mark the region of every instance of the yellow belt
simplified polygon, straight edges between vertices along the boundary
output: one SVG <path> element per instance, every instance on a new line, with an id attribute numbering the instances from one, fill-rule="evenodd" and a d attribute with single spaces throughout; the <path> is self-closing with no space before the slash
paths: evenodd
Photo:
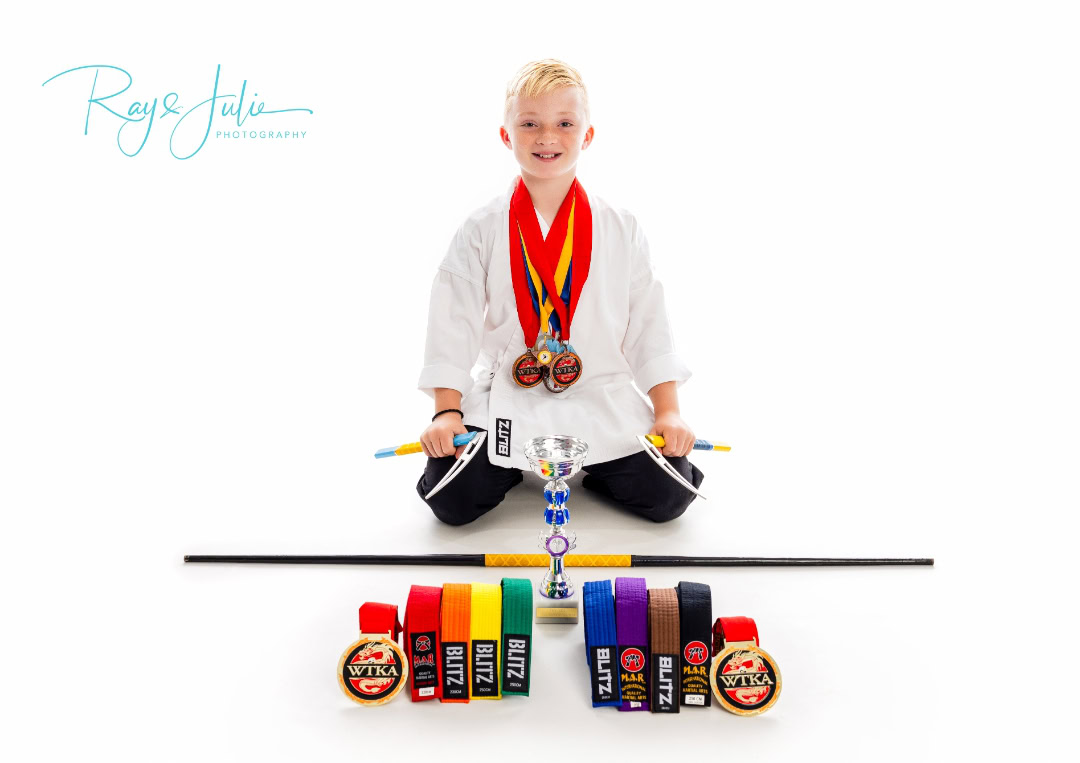
<path id="1" fill-rule="evenodd" d="M 499 676 L 501 667 L 501 638 L 502 590 L 500 585 L 473 583 L 471 587 L 470 638 L 470 656 L 474 655 L 474 642 L 479 641 L 494 641 L 494 666 L 491 674 L 494 680 L 494 692 L 484 695 L 475 694 L 477 679 L 475 675 L 470 686 L 470 698 L 475 699 L 501 699 Z"/>

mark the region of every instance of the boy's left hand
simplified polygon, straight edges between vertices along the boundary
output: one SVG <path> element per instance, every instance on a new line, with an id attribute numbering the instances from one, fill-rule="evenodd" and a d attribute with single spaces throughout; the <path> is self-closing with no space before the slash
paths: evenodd
<path id="1" fill-rule="evenodd" d="M 686 423 L 677 413 L 664 413 L 657 416 L 649 434 L 663 436 L 665 444 L 661 452 L 666 456 L 686 456 L 692 451 L 695 440 L 695 436 Z"/>

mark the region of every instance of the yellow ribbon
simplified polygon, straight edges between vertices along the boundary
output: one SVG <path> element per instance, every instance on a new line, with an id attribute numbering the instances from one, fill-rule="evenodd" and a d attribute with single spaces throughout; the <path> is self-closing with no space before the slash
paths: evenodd
<path id="1" fill-rule="evenodd" d="M 563 290 L 572 259 L 573 252 L 574 209 L 577 199 L 572 199 L 566 235 L 555 274 L 555 284 L 558 290 L 560 296 Z M 528 273 L 537 295 L 544 294 L 543 282 L 533 266 L 522 235 L 522 245 L 525 256 Z M 541 332 L 552 334 L 550 323 L 550 316 L 554 309 L 549 293 L 540 308 L 540 322 Z M 565 306 L 569 309 L 569 303 Z"/>

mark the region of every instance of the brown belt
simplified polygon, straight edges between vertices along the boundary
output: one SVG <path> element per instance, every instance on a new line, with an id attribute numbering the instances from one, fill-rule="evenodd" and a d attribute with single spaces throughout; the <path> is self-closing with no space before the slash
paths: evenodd
<path id="1" fill-rule="evenodd" d="M 651 689 L 650 712 L 679 712 L 680 698 L 680 641 L 679 600 L 674 588 L 648 589 L 648 607 L 650 642 Z"/>

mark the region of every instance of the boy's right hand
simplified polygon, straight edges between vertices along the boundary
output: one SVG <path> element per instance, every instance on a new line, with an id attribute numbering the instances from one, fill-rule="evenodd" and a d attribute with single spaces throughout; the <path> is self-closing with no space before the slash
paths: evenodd
<path id="1" fill-rule="evenodd" d="M 462 445 L 455 448 L 453 441 L 455 435 L 468 433 L 460 416 L 455 412 L 446 412 L 439 416 L 425 429 L 420 438 L 423 451 L 428 457 L 439 458 L 453 455 L 457 459 L 467 446 Z"/>

